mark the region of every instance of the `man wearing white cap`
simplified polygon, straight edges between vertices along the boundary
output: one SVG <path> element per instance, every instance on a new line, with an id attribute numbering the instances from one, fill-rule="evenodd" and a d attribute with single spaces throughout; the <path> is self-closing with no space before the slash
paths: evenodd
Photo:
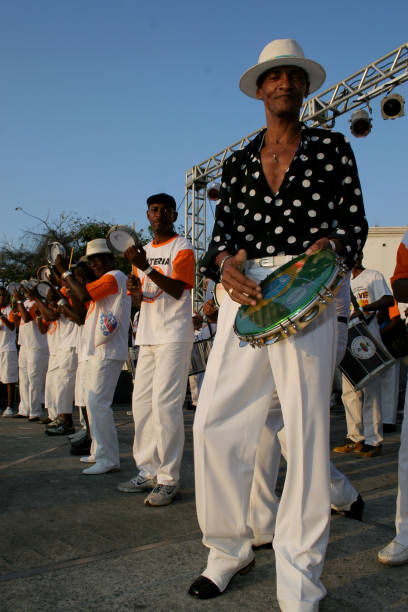
<path id="1" fill-rule="evenodd" d="M 276 558 L 277 594 L 281 610 L 285 612 L 315 612 L 326 592 L 320 580 L 328 538 L 330 510 L 329 427 L 329 404 L 336 352 L 336 311 L 333 302 L 307 328 L 283 341 L 262 348 L 242 347 L 232 328 L 239 304 L 256 305 L 262 296 L 259 283 L 275 268 L 304 252 L 311 254 L 325 248 L 341 254 L 350 270 L 366 239 L 367 227 L 355 160 L 350 147 L 341 134 L 308 128 L 299 123 L 299 113 L 304 97 L 321 86 L 325 78 L 324 69 L 316 62 L 306 59 L 300 46 L 291 39 L 271 41 L 261 53 L 258 64 L 247 71 L 240 80 L 240 90 L 264 103 L 268 127 L 242 150 L 236 152 L 224 163 L 222 181 L 212 238 L 201 268 L 202 273 L 215 279 L 221 274 L 223 284 L 229 295 L 223 302 L 219 311 L 218 328 L 199 399 L 194 427 L 197 512 L 205 543 L 210 549 L 206 570 L 190 585 L 189 594 L 202 599 L 215 597 L 225 591 L 234 574 L 247 572 L 254 564 L 253 534 L 247 520 L 257 447 L 275 389 L 279 396 L 287 444 L 287 473 L 277 517 L 273 544 Z"/>
<path id="2" fill-rule="evenodd" d="M 128 352 L 128 332 L 130 321 L 131 300 L 126 288 L 126 275 L 121 271 L 114 268 L 114 257 L 104 238 L 98 238 L 87 243 L 86 253 L 87 261 L 98 280 L 88 283 L 84 286 L 75 279 L 62 258 L 58 255 L 55 265 L 68 286 L 82 302 L 91 302 L 88 309 L 82 338 L 85 343 L 88 356 L 87 383 L 88 387 L 87 406 L 91 435 L 93 442 L 93 454 L 82 459 L 86 462 L 95 464 L 83 470 L 83 474 L 92 475 L 102 474 L 119 469 L 120 461 L 118 440 L 111 406 L 115 390 L 122 366 Z"/>

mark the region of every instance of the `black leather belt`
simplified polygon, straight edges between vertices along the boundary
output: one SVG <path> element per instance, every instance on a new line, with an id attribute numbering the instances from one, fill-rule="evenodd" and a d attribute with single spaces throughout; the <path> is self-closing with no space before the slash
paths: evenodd
<path id="1" fill-rule="evenodd" d="M 339 316 L 338 315 L 337 320 L 338 322 L 348 324 L 348 320 L 347 317 Z"/>

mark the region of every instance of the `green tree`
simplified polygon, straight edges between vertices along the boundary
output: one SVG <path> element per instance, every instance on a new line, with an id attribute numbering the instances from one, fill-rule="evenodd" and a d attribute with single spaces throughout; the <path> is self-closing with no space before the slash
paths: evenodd
<path id="1" fill-rule="evenodd" d="M 24 230 L 21 242 L 17 245 L 7 241 L 0 244 L 0 279 L 3 285 L 15 281 L 36 277 L 38 268 L 43 265 L 47 265 L 48 245 L 53 242 L 58 242 L 62 244 L 69 259 L 73 248 L 72 263 L 77 262 L 85 253 L 86 243 L 95 238 L 106 237 L 108 231 L 114 222 L 110 223 L 89 217 L 84 218 L 74 213 L 62 213 L 55 219 L 46 218 L 39 227 L 32 227 Z M 117 267 L 126 273 L 129 273 L 131 266 L 123 257 L 117 257 Z M 134 230 L 143 245 L 151 239 L 142 230 L 138 231 Z"/>

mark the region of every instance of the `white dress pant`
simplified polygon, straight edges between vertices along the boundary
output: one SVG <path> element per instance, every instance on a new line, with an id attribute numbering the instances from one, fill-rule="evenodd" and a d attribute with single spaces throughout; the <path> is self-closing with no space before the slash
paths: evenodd
<path id="1" fill-rule="evenodd" d="M 382 417 L 380 400 L 381 398 L 381 375 L 375 378 L 361 390 L 356 391 L 347 378 L 343 375 L 343 383 L 342 400 L 345 408 L 347 427 L 347 437 L 356 442 L 360 442 L 365 441 L 366 445 L 376 446 L 382 443 L 383 439 Z"/>
<path id="2" fill-rule="evenodd" d="M 395 425 L 397 420 L 397 416 L 399 393 L 399 386 L 400 364 L 398 360 L 393 365 L 386 370 L 381 376 L 382 383 L 381 384 L 381 403 L 382 419 L 383 423 L 391 424 Z"/>
<path id="3" fill-rule="evenodd" d="M 42 412 L 42 402 L 49 357 L 48 348 L 40 348 L 38 349 L 22 346 L 21 345 L 19 353 L 19 390 L 20 400 L 18 413 L 23 415 L 33 417 L 41 416 Z"/>
<path id="4" fill-rule="evenodd" d="M 398 469 L 398 490 L 396 512 L 396 540 L 401 544 L 408 547 L 408 378 L 405 398 L 403 422 L 402 424 L 399 456 Z"/>
<path id="5" fill-rule="evenodd" d="M 185 397 L 191 356 L 192 342 L 180 342 L 158 345 L 144 345 L 140 348 L 133 389 L 132 405 L 135 428 L 133 451 L 135 462 L 140 473 L 146 477 L 156 477 L 159 484 L 173 485 L 178 482 L 180 477 L 180 467 L 184 444 L 184 426 L 182 409 Z"/>
<path id="6" fill-rule="evenodd" d="M 48 367 L 45 383 L 45 405 L 48 411 L 49 418 L 53 420 L 60 414 L 72 414 L 74 397 L 75 381 L 77 365 L 77 355 L 75 347 L 71 347 L 68 349 L 49 356 Z"/>
<path id="7" fill-rule="evenodd" d="M 241 348 L 232 328 L 238 305 L 227 297 L 220 308 L 216 338 L 209 359 L 197 409 L 194 427 L 196 494 L 197 511 L 204 544 L 210 548 L 207 567 L 203 574 L 210 579 L 223 591 L 234 573 L 251 561 L 253 533 L 248 521 L 250 493 L 253 480 L 256 453 L 268 414 L 274 421 L 269 431 L 277 432 L 283 421 L 286 431 L 288 454 L 287 475 L 277 515 L 274 541 L 279 605 L 284 612 L 315 611 L 326 591 L 320 580 L 328 538 L 330 513 L 329 424 L 329 404 L 334 367 L 337 329 L 334 304 L 330 304 L 322 314 L 302 332 L 274 345 L 260 349 L 248 346 Z M 278 391 L 282 414 L 270 412 L 271 400 L 275 387 Z M 270 273 L 270 269 L 253 269 L 250 276 L 259 280 Z"/>
<path id="8" fill-rule="evenodd" d="M 100 359 L 92 355 L 87 362 L 87 383 L 88 387 L 87 408 L 92 444 L 91 454 L 97 462 L 108 468 L 120 465 L 119 447 L 113 412 L 111 407 L 116 387 L 123 364 L 123 360 Z"/>

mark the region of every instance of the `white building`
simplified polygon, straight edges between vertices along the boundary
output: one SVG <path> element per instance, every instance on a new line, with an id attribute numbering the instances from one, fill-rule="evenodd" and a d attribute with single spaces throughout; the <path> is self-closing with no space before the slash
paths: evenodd
<path id="1" fill-rule="evenodd" d="M 378 270 L 383 274 L 388 284 L 394 271 L 397 251 L 402 238 L 408 227 L 381 227 L 375 226 L 369 228 L 368 236 L 363 253 L 364 256 L 363 261 L 364 268 L 368 268 Z"/>

